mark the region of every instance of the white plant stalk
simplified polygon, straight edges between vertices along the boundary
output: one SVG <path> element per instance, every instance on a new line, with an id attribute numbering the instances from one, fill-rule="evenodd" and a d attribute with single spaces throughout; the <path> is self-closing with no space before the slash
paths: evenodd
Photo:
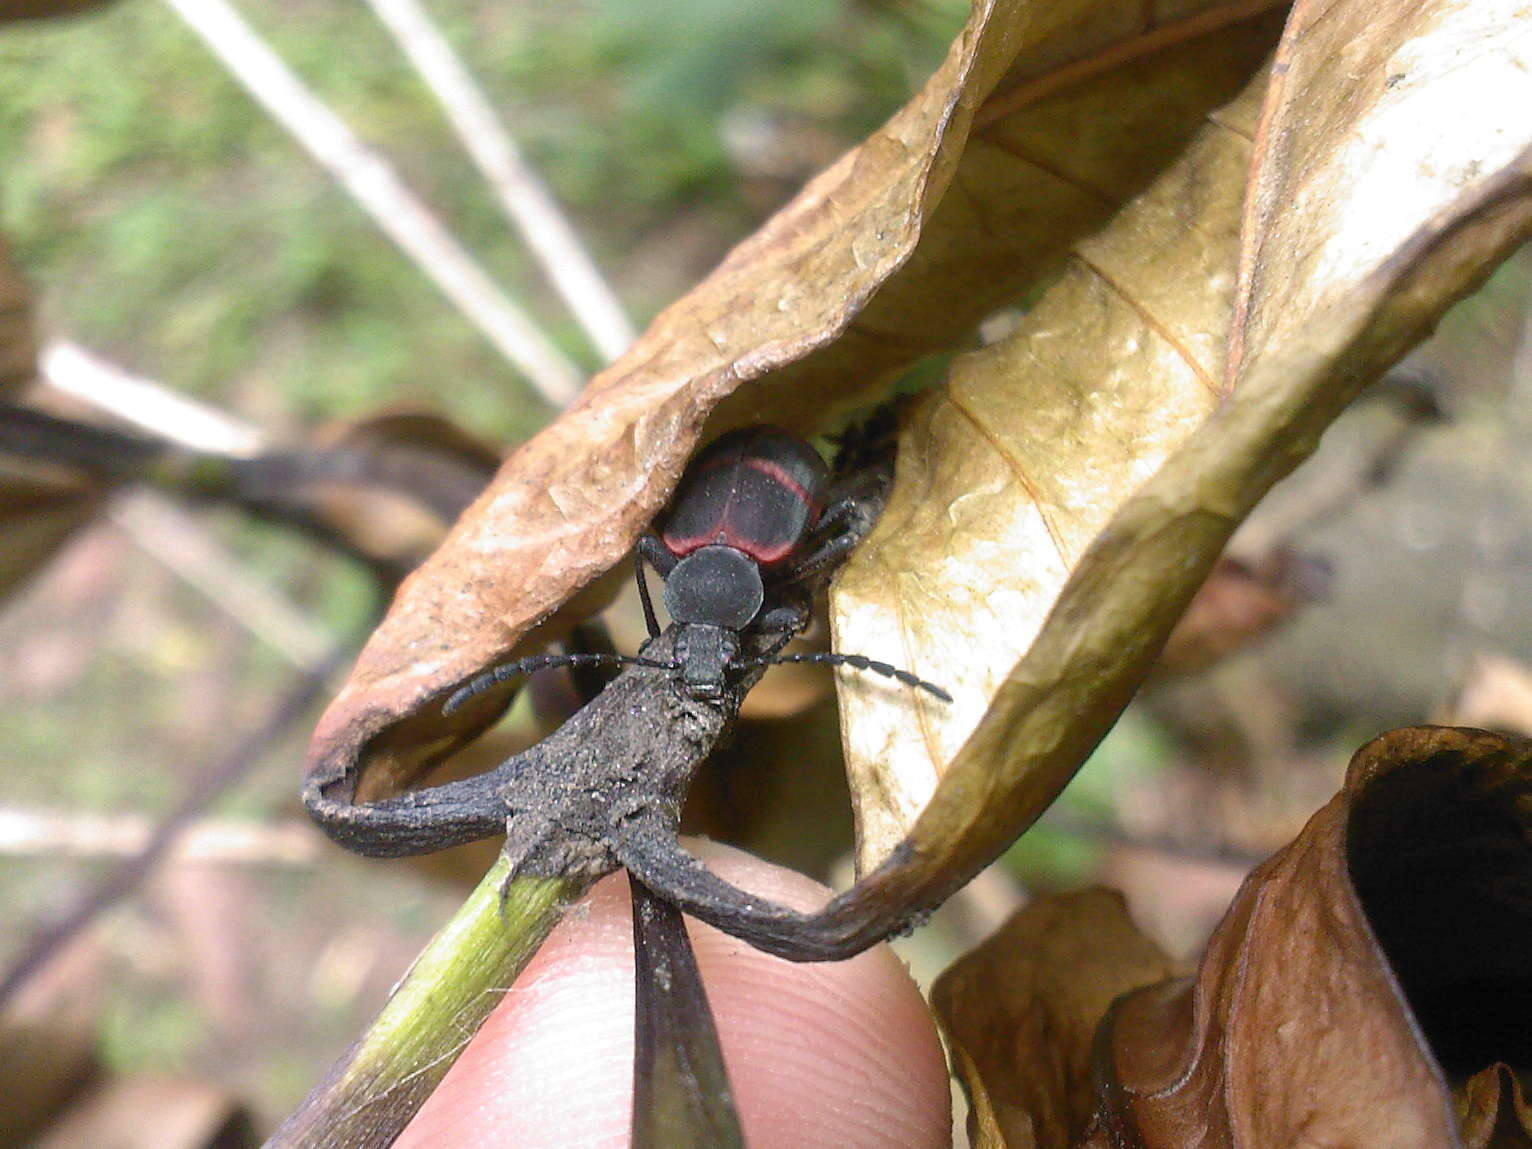
<path id="1" fill-rule="evenodd" d="M 496 285 L 467 251 L 408 188 L 388 162 L 366 146 L 330 108 L 317 98 L 225 0 L 164 0 L 202 38 L 234 77 L 350 194 L 362 208 L 551 404 L 562 407 L 578 392 L 583 374 Z"/>
<path id="2" fill-rule="evenodd" d="M 482 90 L 440 30 L 417 0 L 368 0 L 374 10 L 439 102 L 463 145 L 493 189 L 506 214 L 597 349 L 606 360 L 616 359 L 636 337 L 625 311 L 549 189 L 527 161 Z"/>
<path id="3" fill-rule="evenodd" d="M 258 428 L 236 417 L 174 391 L 154 380 L 136 375 L 67 340 L 53 340 L 39 354 L 39 371 L 50 388 L 88 403 L 160 438 L 190 449 L 240 457 L 250 457 L 264 448 L 266 439 Z"/>

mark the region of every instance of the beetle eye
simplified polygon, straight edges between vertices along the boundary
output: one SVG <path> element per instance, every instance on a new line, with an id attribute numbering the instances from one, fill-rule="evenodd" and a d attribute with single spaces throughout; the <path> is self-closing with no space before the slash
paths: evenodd
<path id="1" fill-rule="evenodd" d="M 737 630 L 746 626 L 757 614 L 764 600 L 764 590 L 759 569 L 753 560 L 732 547 L 716 545 L 701 548 L 679 562 L 667 577 L 664 586 L 664 601 L 673 620 L 679 623 L 705 623 Z"/>

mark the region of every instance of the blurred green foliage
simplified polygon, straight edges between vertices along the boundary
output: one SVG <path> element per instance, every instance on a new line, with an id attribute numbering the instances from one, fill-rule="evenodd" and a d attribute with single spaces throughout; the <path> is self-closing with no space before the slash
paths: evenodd
<path id="1" fill-rule="evenodd" d="M 123 0 L 96 17 L 19 26 L 0 34 L 0 223 L 42 294 L 50 326 L 168 383 L 243 410 L 276 431 L 389 403 L 429 403 L 495 439 L 517 441 L 548 416 L 508 367 L 249 98 L 167 7 L 145 0 Z M 915 29 L 886 5 L 817 0 L 765 7 L 715 0 L 484 5 L 459 2 L 430 5 L 641 320 L 669 302 L 624 275 L 627 254 L 680 215 L 706 209 L 711 260 L 753 225 L 760 206 L 743 199 L 718 124 L 742 106 L 812 120 L 848 145 L 904 99 L 944 46 L 934 29 Z M 428 95 L 364 4 L 306 0 L 277 7 L 248 5 L 247 16 L 308 83 L 383 153 L 565 349 L 590 368 L 597 364 L 575 326 L 551 299 Z M 927 7 L 955 26 L 967 5 L 943 0 Z"/>

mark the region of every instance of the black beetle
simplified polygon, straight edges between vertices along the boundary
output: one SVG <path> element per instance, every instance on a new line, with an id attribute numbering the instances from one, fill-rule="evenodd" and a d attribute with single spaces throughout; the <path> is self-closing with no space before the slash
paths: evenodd
<path id="1" fill-rule="evenodd" d="M 870 526 L 853 497 L 834 497 L 828 466 L 810 444 L 780 428 L 756 425 L 726 434 L 701 453 L 688 468 L 659 530 L 640 537 L 636 556 L 638 586 L 651 639 L 661 633 L 642 568 L 646 560 L 664 579 L 663 600 L 676 628 L 675 663 L 611 654 L 570 654 L 537 656 L 501 665 L 469 681 L 448 698 L 444 708 L 449 714 L 467 699 L 509 678 L 560 665 L 633 664 L 677 671 L 686 694 L 703 701 L 723 698 L 731 669 L 771 662 L 818 662 L 872 671 L 950 701 L 948 693 L 904 670 L 859 655 L 838 653 L 778 654 L 782 647 L 809 624 L 812 602 L 802 583 L 846 556 Z M 745 632 L 775 636 L 757 657 L 740 660 L 740 637 Z"/>

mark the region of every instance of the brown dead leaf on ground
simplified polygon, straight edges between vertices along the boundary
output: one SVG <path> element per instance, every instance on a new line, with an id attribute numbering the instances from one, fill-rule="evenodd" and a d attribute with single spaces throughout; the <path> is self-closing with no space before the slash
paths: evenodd
<path id="1" fill-rule="evenodd" d="M 1095 1031 L 1117 996 L 1178 973 L 1174 963 L 1134 927 L 1120 893 L 1098 889 L 1037 899 L 1013 916 L 1001 929 L 946 970 L 932 988 L 932 1004 L 946 1033 L 957 1073 L 970 1097 L 970 1138 L 976 1149 L 1068 1149 L 1083 1134 L 1095 1106 L 1090 1063 Z"/>
<path id="2" fill-rule="evenodd" d="M 0 1149 L 17 1149 L 34 1143 L 35 1136 L 65 1110 L 98 1073 L 97 1036 L 105 988 L 109 979 L 107 954 L 98 940 L 81 938 L 19 989 L 0 1012 L 0 1080 L 6 1083 L 0 1094 Z"/>
<path id="3" fill-rule="evenodd" d="M 227 1089 L 196 1079 L 147 1074 L 109 1080 L 96 1086 L 31 1146 L 35 1149 L 179 1149 L 251 1149 L 259 1143 L 250 1116 Z"/>
<path id="4" fill-rule="evenodd" d="M 36 373 L 37 344 L 33 327 L 30 295 L 25 284 L 11 262 L 4 243 L 0 240 L 0 401 L 13 400 L 24 386 L 31 382 Z"/>
<path id="5" fill-rule="evenodd" d="M 106 491 L 101 485 L 70 469 L 0 457 L 0 535 L 6 542 L 0 554 L 0 602 L 52 558 L 75 530 L 93 517 Z M 0 241 L 0 403 L 15 401 L 36 375 L 37 348 L 30 293 Z"/>
<path id="6" fill-rule="evenodd" d="M 1532 1107 L 1528 1104 L 1522 1082 L 1508 1065 L 1496 1064 L 1475 1075 L 1458 1093 L 1456 1112 L 1464 1149 L 1532 1149 Z"/>
<path id="7" fill-rule="evenodd" d="M 1050 803 L 1126 703 L 1234 527 L 1267 490 L 1310 452 L 1328 422 L 1532 231 L 1532 128 L 1520 110 L 1532 101 L 1532 10 L 1508 0 L 1485 4 L 1342 2 L 1295 7 L 1258 122 L 1244 100 L 1219 113 L 1178 163 L 1104 232 L 1078 246 L 1078 259 L 1005 342 L 957 362 L 948 388 L 922 406 L 901 439 L 899 480 L 888 511 L 842 575 L 834 599 L 837 643 L 942 682 L 958 699 L 950 708 L 843 680 L 841 695 L 865 874 L 899 846 L 898 856 L 858 892 L 858 900 L 928 906 L 989 861 Z"/>
<path id="8" fill-rule="evenodd" d="M 1405 1149 L 1506 1149 L 1527 1144 L 1532 1122 L 1520 1074 L 1532 1064 L 1532 867 L 1532 743 L 1464 728 L 1419 727 L 1393 731 L 1366 744 L 1352 759 L 1344 786 L 1291 843 L 1250 874 L 1208 943 L 1194 976 L 1169 980 L 1173 966 L 1130 922 L 1118 896 L 1098 891 L 1036 902 L 941 976 L 932 995 L 974 1109 L 970 1124 L 975 1149 L 1122 1149 L 1166 1149 L 1189 1145 L 1245 1149 L 1304 1144 Z"/>
<path id="9" fill-rule="evenodd" d="M 1327 565 L 1283 548 L 1254 561 L 1227 555 L 1221 557 L 1172 630 L 1154 668 L 1156 682 L 1165 677 L 1195 675 L 1270 633 L 1301 607 L 1323 597 L 1329 580 Z"/>
<path id="10" fill-rule="evenodd" d="M 1098 1038 L 1099 1111 L 1085 1145 L 1102 1149 L 1128 1144 L 1154 1149 L 1193 1144 L 1243 1149 L 1294 1144 L 1474 1149 L 1519 1143 L 1491 1139 L 1496 1128 L 1526 1136 L 1528 1110 L 1510 1069 L 1532 1064 L 1532 975 L 1525 957 L 1532 948 L 1532 744 L 1478 731 L 1441 726 L 1395 730 L 1364 746 L 1352 760 L 1344 789 L 1311 820 L 1298 839 L 1253 872 L 1210 941 L 1195 977 L 1139 990 L 1117 1003 Z"/>
<path id="11" fill-rule="evenodd" d="M 228 491 L 221 496 L 308 526 L 394 581 L 417 566 L 437 547 L 456 518 L 486 487 L 498 464 L 500 455 L 446 419 L 430 413 L 399 410 L 384 412 L 322 428 L 300 444 L 240 461 L 229 470 Z"/>
<path id="12" fill-rule="evenodd" d="M 337 777 L 365 762 L 388 788 L 460 744 L 486 712 L 469 707 L 455 729 L 420 710 L 488 663 L 503 657 L 575 590 L 616 565 L 664 501 L 704 430 L 766 419 L 808 431 L 881 392 L 888 378 L 923 355 L 966 338 L 985 311 L 1056 274 L 1073 239 L 1101 223 L 1176 155 L 1205 113 L 1240 88 L 1277 37 L 1283 5 L 1272 0 L 1179 4 L 1168 16 L 1098 0 L 1041 5 L 1020 0 L 982 0 L 927 88 L 867 141 L 820 176 L 688 295 L 661 315 L 632 349 L 594 380 L 572 409 L 508 460 L 493 486 L 402 593 L 315 735 L 309 769 Z"/>
<path id="13" fill-rule="evenodd" d="M 15 591 L 52 559 L 75 531 L 93 518 L 108 493 L 108 487 L 68 468 L 0 457 L 0 535 L 6 542 L 0 553 L 0 602 Z"/>

